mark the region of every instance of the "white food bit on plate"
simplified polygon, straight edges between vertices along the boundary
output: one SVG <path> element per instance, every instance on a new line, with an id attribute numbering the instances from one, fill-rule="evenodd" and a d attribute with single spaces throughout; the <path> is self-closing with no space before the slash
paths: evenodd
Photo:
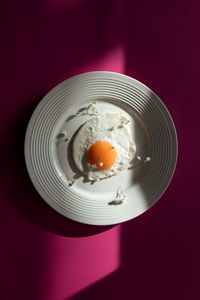
<path id="1" fill-rule="evenodd" d="M 98 112 L 96 108 L 96 102 L 93 102 L 84 107 L 79 109 L 76 114 L 77 115 L 93 115 L 98 114 Z"/>
<path id="2" fill-rule="evenodd" d="M 144 160 L 144 162 L 149 162 L 151 158 L 150 157 L 146 157 Z"/>
<path id="3" fill-rule="evenodd" d="M 121 125 L 125 126 L 126 125 L 130 122 L 125 116 L 121 116 L 121 120 L 119 121 L 121 121 Z"/>
<path id="4" fill-rule="evenodd" d="M 112 205 L 119 205 L 124 203 L 125 202 L 125 198 L 126 196 L 122 190 L 120 186 L 117 191 L 116 198 L 112 201 L 107 204 Z"/>
<path id="5" fill-rule="evenodd" d="M 68 186 L 71 187 L 75 182 L 76 181 L 68 178 Z"/>
<path id="6" fill-rule="evenodd" d="M 87 113 L 90 115 L 94 115 L 98 113 L 97 109 L 96 108 L 96 104 L 95 106 L 96 102 L 94 102 L 90 104 L 87 106 Z"/>
<path id="7" fill-rule="evenodd" d="M 63 131 L 64 132 L 59 133 L 56 137 L 56 146 L 58 147 L 59 146 L 61 142 L 66 142 L 70 139 L 67 137 L 67 133 Z"/>
<path id="8" fill-rule="evenodd" d="M 120 186 L 117 191 L 117 195 L 116 196 L 115 201 L 124 201 L 125 197 L 125 195 L 122 190 Z"/>
<path id="9" fill-rule="evenodd" d="M 147 157 L 145 156 L 146 157 L 142 156 L 144 157 L 138 156 L 137 156 L 137 158 L 140 162 L 141 161 L 145 163 L 150 161 L 151 159 L 148 155 Z"/>

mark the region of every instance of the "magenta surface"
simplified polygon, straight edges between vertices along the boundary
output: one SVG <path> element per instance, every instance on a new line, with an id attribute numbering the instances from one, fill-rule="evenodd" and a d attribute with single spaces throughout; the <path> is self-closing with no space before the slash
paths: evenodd
<path id="1" fill-rule="evenodd" d="M 1 82 L 0 138 L 1 142 L 0 237 L 0 299 L 5 300 L 77 300 L 82 299 L 191 300 L 200 299 L 200 220 L 199 175 L 200 159 L 198 153 L 200 144 L 199 140 L 200 124 L 199 74 L 200 66 L 200 1 L 134 1 L 50 0 L 32 1 L 14 0 L 1 2 L 0 19 L 1 46 L 0 50 L 1 66 L 0 70 Z M 94 70 L 106 70 L 120 72 L 140 80 L 158 94 L 168 108 L 176 125 L 179 143 L 179 159 L 174 177 L 169 187 L 158 203 L 146 213 L 135 219 L 120 225 L 109 227 L 97 227 L 82 225 L 66 219 L 55 212 L 44 203 L 32 186 L 25 167 L 23 153 L 23 143 L 26 127 L 33 110 L 42 97 L 58 83 L 78 73 Z"/>

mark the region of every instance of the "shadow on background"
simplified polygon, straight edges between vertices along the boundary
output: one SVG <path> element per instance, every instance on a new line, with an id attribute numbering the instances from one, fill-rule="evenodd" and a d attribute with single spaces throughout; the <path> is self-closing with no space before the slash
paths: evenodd
<path id="1" fill-rule="evenodd" d="M 0 233 L 3 241 L 0 252 L 1 273 L 0 278 L 0 299 L 45 299 L 40 295 L 44 289 L 44 281 L 48 271 L 44 265 L 44 259 L 49 255 L 45 248 L 47 236 L 46 230 L 59 236 L 82 237 L 96 234 L 111 228 L 105 227 L 86 226 L 71 221 L 59 215 L 44 203 L 31 184 L 25 166 L 23 152 L 25 131 L 30 117 L 36 105 L 45 93 L 59 82 L 75 74 L 84 65 L 113 49 L 119 42 L 118 27 L 115 13 L 118 8 L 112 4 L 116 1 L 81 1 L 75 6 L 66 5 L 61 9 L 55 9 L 56 2 L 52 5 L 53 1 L 14 1 L 8 2 L 4 1 L 1 6 L 0 19 L 1 50 L 0 48 L 1 66 L 0 76 L 1 80 L 1 126 L 0 130 L 1 136 L 1 201 L 0 206 L 2 214 L 1 220 L 2 224 Z M 94 63 L 90 70 L 88 66 L 88 71 L 95 70 Z M 33 225 L 37 225 L 41 230 L 37 230 Z"/>
<path id="2" fill-rule="evenodd" d="M 198 2 L 193 1 L 162 3 L 158 1 L 149 3 L 124 1 L 124 39 L 126 63 L 125 73 L 143 82 L 158 94 L 167 106 L 175 122 L 179 143 L 179 160 L 175 174 L 170 185 L 160 201 L 146 213 L 129 222 L 122 224 L 121 261 L 121 266 L 119 270 L 76 295 L 70 300 L 95 299 L 119 299 L 192 300 L 200 297 L 198 285 L 199 271 L 199 256 L 200 242 L 198 238 L 200 225 L 199 220 L 200 207 L 198 193 L 198 170 L 200 165 L 199 158 L 195 161 L 190 155 L 190 150 L 196 147 L 199 125 L 197 121 L 199 112 L 198 89 L 193 85 L 197 80 L 200 67 L 200 62 L 197 49 L 200 49 L 200 42 L 196 38 L 200 32 L 198 19 L 200 6 Z M 189 144 L 185 140 L 186 135 L 189 139 Z"/>
<path id="3" fill-rule="evenodd" d="M 50 232 L 55 233 L 62 236 L 75 237 L 87 236 L 96 234 L 112 228 L 114 226 L 94 226 L 81 224 L 68 219 L 56 212 L 43 201 L 34 188 L 28 175 L 25 164 L 24 155 L 24 139 L 26 127 L 35 106 L 33 103 L 29 108 L 22 112 L 18 119 L 14 119 L 10 127 L 7 131 L 5 137 L 3 137 L 4 145 L 2 153 L 3 157 L 7 157 L 10 159 L 2 161 L 3 167 L 2 169 L 5 176 L 2 179 L 3 186 L 8 196 L 8 201 L 24 218 L 43 229 L 45 229 Z M 9 188 L 10 184 L 12 188 Z"/>
<path id="4" fill-rule="evenodd" d="M 112 49 L 119 41 L 118 35 L 114 30 L 114 25 L 108 26 L 108 18 L 113 19 L 114 24 L 116 17 L 112 7 L 113 1 L 103 1 L 99 3 L 92 1 L 83 1 L 74 6 L 66 5 L 62 10 L 58 10 L 47 2 L 23 1 L 12 1 L 11 8 L 5 3 L 2 12 L 2 22 L 6 22 L 7 27 L 1 55 L 5 55 L 2 74 L 4 84 L 2 92 L 2 100 L 5 111 L 10 112 L 12 119 L 4 130 L 1 139 L 3 146 L 1 151 L 4 158 L 2 172 L 3 187 L 11 205 L 27 219 L 51 232 L 66 236 L 86 236 L 104 231 L 111 227 L 104 226 L 100 227 L 84 225 L 68 220 L 55 212 L 41 200 L 31 184 L 26 171 L 24 160 L 24 136 L 29 119 L 35 107 L 45 93 L 57 83 L 73 74 L 74 70 Z M 12 188 L 9 187 L 12 180 Z M 2 115 L 2 126 L 4 117 Z M 9 69 L 13 72 L 8 73 Z M 109 37 L 112 32 L 112 38 Z M 32 93 L 32 99 L 29 98 Z"/>

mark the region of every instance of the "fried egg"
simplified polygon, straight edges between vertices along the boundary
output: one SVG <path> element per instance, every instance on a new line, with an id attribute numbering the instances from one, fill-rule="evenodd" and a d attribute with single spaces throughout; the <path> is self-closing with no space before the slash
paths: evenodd
<path id="1" fill-rule="evenodd" d="M 129 121 L 121 112 L 107 112 L 106 113 L 102 113 L 93 117 L 89 120 L 79 129 L 74 138 L 73 145 L 73 155 L 74 161 L 78 169 L 88 177 L 88 179 L 94 181 L 107 178 L 116 175 L 129 167 L 130 161 L 134 158 L 136 151 L 136 146 L 130 136 Z"/>

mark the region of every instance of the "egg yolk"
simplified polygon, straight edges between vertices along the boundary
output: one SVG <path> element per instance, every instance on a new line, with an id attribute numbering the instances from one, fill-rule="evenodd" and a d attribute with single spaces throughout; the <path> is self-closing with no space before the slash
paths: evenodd
<path id="1" fill-rule="evenodd" d="M 114 163 L 116 159 L 117 155 L 115 148 L 109 143 L 105 141 L 97 141 L 90 147 L 87 153 L 89 163 L 96 166 L 97 170 L 105 170 L 110 168 Z"/>

